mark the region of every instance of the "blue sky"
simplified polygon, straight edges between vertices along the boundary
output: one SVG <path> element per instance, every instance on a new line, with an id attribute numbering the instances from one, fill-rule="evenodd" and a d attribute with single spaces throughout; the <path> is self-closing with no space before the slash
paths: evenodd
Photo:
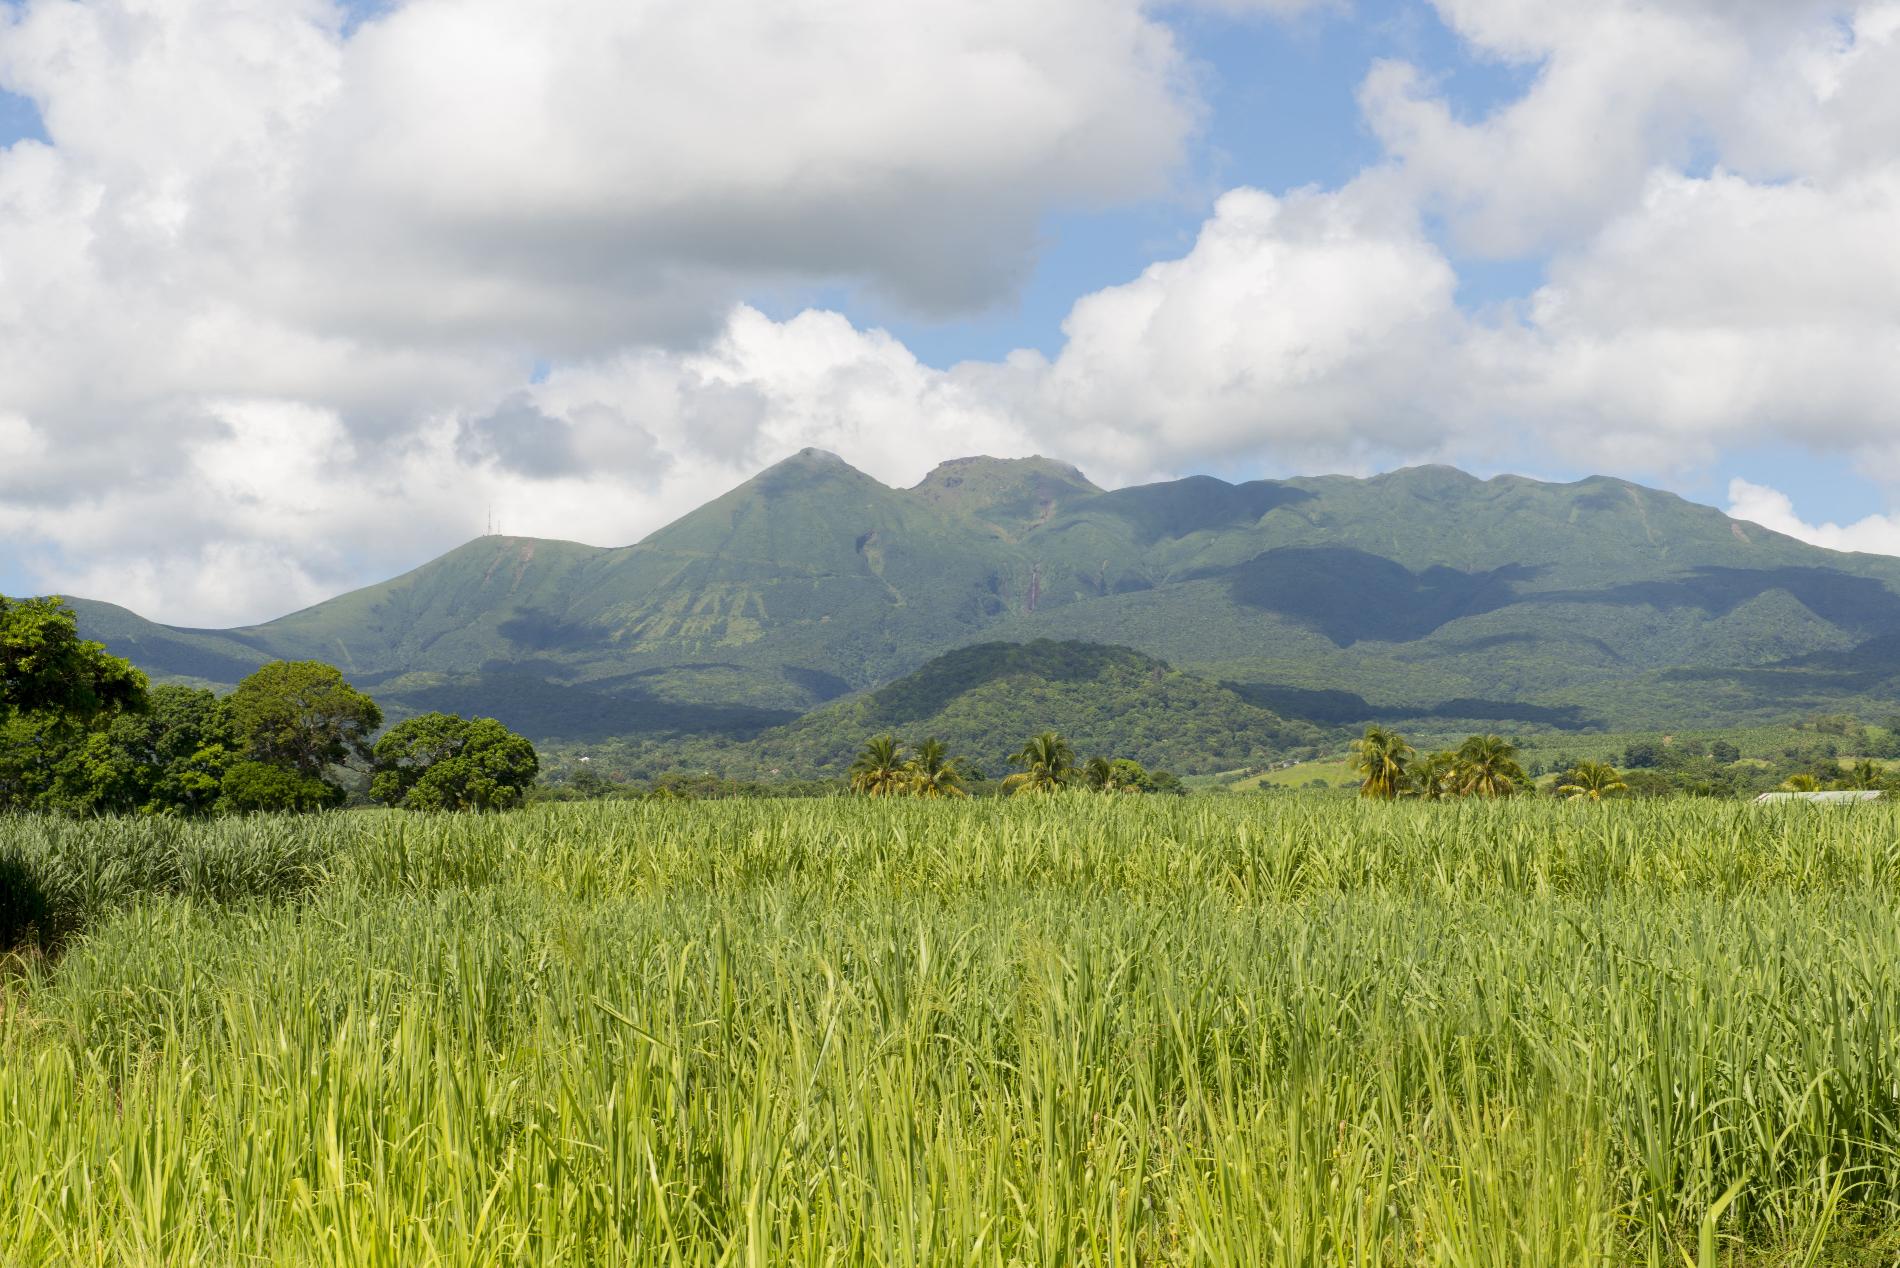
<path id="1" fill-rule="evenodd" d="M 88 593 L 186 624 L 257 620 L 404 569 L 480 531 L 491 505 L 513 531 L 611 544 L 635 539 L 787 452 L 816 443 L 895 484 L 963 452 L 1049 452 L 1109 483 L 1199 472 L 1239 479 L 1443 461 L 1558 480 L 1603 471 L 1661 486 L 1827 545 L 1900 552 L 1900 316 L 1900 277 L 1883 272 L 1900 201 L 1900 120 L 1884 85 L 1900 77 L 1900 37 L 1877 0 L 1741 7 L 1687 0 L 1038 0 L 1033 9 L 887 0 L 709 0 L 680 9 L 600 0 L 299 3 L 0 0 L 0 262 L 17 302 L 0 313 L 0 590 Z M 409 510 L 398 532 L 379 522 L 395 498 Z M 31 96 L 56 106 L 51 137 Z"/>

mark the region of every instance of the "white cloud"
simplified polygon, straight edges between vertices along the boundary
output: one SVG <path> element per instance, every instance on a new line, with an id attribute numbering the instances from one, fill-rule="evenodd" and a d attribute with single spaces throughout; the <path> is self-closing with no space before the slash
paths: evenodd
<path id="1" fill-rule="evenodd" d="M 766 388 L 717 380 L 725 321 L 734 301 L 757 289 L 825 283 L 863 288 L 917 312 L 969 311 L 1008 297 L 1030 264 L 1044 213 L 1165 192 L 1199 112 L 1171 31 L 1134 0 L 914 0 L 795 0 L 763 7 L 740 0 L 408 0 L 351 31 L 335 0 L 32 0 L 0 7 L 0 85 L 34 99 L 50 140 L 0 148 L 0 404 L 8 469 L 0 475 L 0 528 L 23 564 L 49 586 L 139 597 L 155 614 L 192 621 L 265 616 L 287 599 L 380 571 L 467 534 L 510 447 L 482 443 L 535 362 L 668 363 L 716 378 L 690 399 L 689 431 L 759 450 L 753 425 L 795 429 L 751 404 Z M 549 426 L 574 428 L 577 446 L 639 469 L 619 490 L 655 512 L 655 480 L 697 469 L 612 405 L 578 401 Z M 404 495 L 424 480 L 400 534 L 321 526 L 364 509 L 356 489 Z M 823 352 L 807 321 L 780 338 L 779 356 Z M 819 399 L 790 408 L 786 416 L 820 428 L 835 406 Z M 875 388 L 832 382 L 829 391 L 860 396 Z M 769 379 L 772 352 L 747 353 Z"/>
<path id="2" fill-rule="evenodd" d="M 1393 445 L 1389 425 L 1423 399 L 1440 428 L 1456 425 L 1442 405 L 1457 387 L 1440 376 L 1445 350 L 1462 325 L 1453 302 L 1456 280 L 1451 268 L 1404 211 L 1393 211 L 1376 182 L 1330 195 L 1306 190 L 1281 199 L 1247 188 L 1226 194 L 1185 258 L 1152 265 L 1139 279 L 1080 299 L 1063 326 L 1068 341 L 1051 366 L 1038 367 L 1027 397 L 1050 440 L 1112 476 L 1190 469 L 1215 461 L 1275 454 L 1281 462 L 1302 455 L 1414 452 L 1413 437 Z"/>
<path id="3" fill-rule="evenodd" d="M 1170 0 L 1172 7 L 1184 9 L 1204 9 L 1233 16 L 1266 15 L 1281 18 L 1293 17 L 1317 10 L 1342 10 L 1348 7 L 1348 0 Z"/>
<path id="4" fill-rule="evenodd" d="M 1810 524 L 1803 521 L 1796 512 L 1791 499 L 1780 491 L 1736 478 L 1729 486 L 1729 515 L 1828 549 L 1900 555 L 1900 517 L 1872 515 L 1845 526 L 1832 523 Z"/>
<path id="5" fill-rule="evenodd" d="M 1005 297 L 1028 265 L 1043 211 L 1160 192 L 1196 116 L 1172 36 L 1133 0 L 912 0 L 793 0 L 764 7 L 741 0 L 546 0 L 410 0 L 346 36 L 332 0 L 34 0 L 0 32 L 0 80 L 38 102 L 63 177 L 85 203 L 59 214 L 91 230 L 90 262 L 114 282 L 195 290 L 315 331 L 429 342 L 480 337 L 551 352 L 598 350 L 638 336 L 702 332 L 746 285 L 773 279 L 846 279 L 928 310 L 963 310 Z"/>
<path id="6" fill-rule="evenodd" d="M 0 81 L 39 102 L 52 141 L 0 149 L 0 533 L 44 585 L 128 602 L 151 615 L 199 624 L 261 618 L 401 567 L 474 533 L 492 504 L 510 532 L 625 543 L 806 444 L 834 449 L 882 480 L 908 484 L 945 456 L 1051 452 L 1112 483 L 1200 469 L 1355 468 L 1420 457 L 1534 467 L 1553 459 L 1640 477 L 1710 463 L 1728 444 L 1781 439 L 1879 464 L 1893 455 L 1900 386 L 1900 4 L 1775 0 L 1434 0 L 1479 53 L 1531 68 L 1521 98 L 1469 119 L 1418 69 L 1375 67 L 1360 96 L 1388 158 L 1337 190 L 1228 191 L 1185 253 L 1074 302 L 1059 350 L 934 369 L 891 336 L 823 310 L 775 321 L 745 299 L 811 280 L 870 290 L 919 312 L 970 309 L 1011 294 L 1049 208 L 1141 197 L 1164 188 L 1199 114 L 1169 29 L 1137 1 L 803 0 L 765 8 L 739 0 L 411 0 L 350 34 L 330 0 L 33 0 L 0 23 Z M 1474 315 L 1458 305 L 1458 252 L 1543 260 L 1547 283 L 1525 302 Z M 1289 15 L 1299 0 L 1199 0 L 1201 7 Z M 1880 520 L 1804 533 L 1884 541 Z M 1794 510 L 1748 491 L 1762 523 Z M 1442 216 L 1453 256 L 1427 231 Z"/>
<path id="7" fill-rule="evenodd" d="M 1477 256 L 1522 257 L 1589 239 L 1605 220 L 1637 204 L 1656 169 L 1690 170 L 1714 158 L 1753 179 L 1776 180 L 1805 172 L 1841 153 L 1840 138 L 1867 123 L 1864 101 L 1843 112 L 1840 78 L 1876 80 L 1891 74 L 1891 62 L 1865 46 L 1879 31 L 1881 5 L 1862 5 L 1859 43 L 1839 24 L 1855 7 L 1833 0 L 1612 0 L 1583 4 L 1564 0 L 1432 0 L 1443 19 L 1481 54 L 1530 68 L 1533 78 L 1523 95 L 1483 117 L 1466 119 L 1424 71 L 1400 61 L 1378 65 L 1360 89 L 1365 115 L 1418 200 L 1448 218 L 1460 250 Z"/>

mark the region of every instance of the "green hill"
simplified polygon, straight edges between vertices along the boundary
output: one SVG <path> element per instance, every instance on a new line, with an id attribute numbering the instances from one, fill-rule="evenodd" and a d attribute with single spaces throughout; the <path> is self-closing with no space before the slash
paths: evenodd
<path id="1" fill-rule="evenodd" d="M 867 737 L 889 731 L 911 744 L 934 735 L 994 778 L 1009 772 L 1008 758 L 1033 733 L 1052 729 L 1066 736 L 1080 756 L 1132 757 L 1149 767 L 1190 774 L 1226 770 L 1266 761 L 1321 738 L 1315 727 L 1285 721 L 1233 691 L 1128 648 L 1041 640 L 1025 644 L 985 643 L 956 650 L 879 689 L 825 706 L 786 726 L 764 733 L 747 749 L 758 767 L 833 775 L 843 773 Z"/>
<path id="2" fill-rule="evenodd" d="M 1341 726 L 1376 718 L 1466 718 L 1576 727 L 1740 724 L 1817 710 L 1886 711 L 1900 689 L 1900 559 L 1825 551 L 1652 489 L 1602 477 L 1561 485 L 1424 466 L 1365 479 L 1334 476 L 1231 484 L 1205 476 L 1105 492 L 1053 460 L 969 458 L 943 464 L 913 489 L 890 489 L 823 451 L 805 450 L 634 545 L 615 549 L 486 536 L 401 576 L 259 626 L 225 632 L 170 629 L 101 603 L 79 604 L 83 627 L 160 676 L 224 684 L 270 656 L 316 657 L 339 664 L 395 712 L 440 706 L 493 714 L 541 739 L 593 742 L 611 736 L 753 736 L 848 694 L 879 687 L 960 646 L 1048 639 L 1130 647 L 1283 714 Z"/>

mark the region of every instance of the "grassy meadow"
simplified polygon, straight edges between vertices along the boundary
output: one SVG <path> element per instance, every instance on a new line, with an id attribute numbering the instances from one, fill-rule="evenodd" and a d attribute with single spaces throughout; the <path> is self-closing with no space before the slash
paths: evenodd
<path id="1" fill-rule="evenodd" d="M 0 1265 L 1237 1265 L 1887 1264 L 1900 1252 L 1900 946 L 1900 812 L 1711 802 L 1364 804 L 1301 798 L 1061 796 L 961 803 L 857 800 L 612 803 L 440 818 L 384 812 L 210 822 L 0 819 L 0 924 L 35 931 L 0 972 Z"/>

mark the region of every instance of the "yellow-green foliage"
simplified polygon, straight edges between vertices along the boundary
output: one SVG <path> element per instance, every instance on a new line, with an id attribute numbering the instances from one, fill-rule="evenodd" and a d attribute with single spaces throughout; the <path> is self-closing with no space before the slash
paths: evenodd
<path id="1" fill-rule="evenodd" d="M 1056 796 L 998 801 L 663 802 L 551 807 L 505 816 L 428 818 L 393 812 L 163 828 L 114 822 L 0 821 L 0 875 L 80 911 L 62 956 L 18 956 L 0 1007 L 0 1262 L 9 1265 L 849 1264 L 1564 1265 L 1786 1261 L 1876 1245 L 1900 1213 L 1900 822 L 1888 807 L 1498 804 Z M 190 871 L 283 854 L 293 857 L 279 884 L 192 883 Z M 115 860 L 86 881 L 95 850 Z"/>

